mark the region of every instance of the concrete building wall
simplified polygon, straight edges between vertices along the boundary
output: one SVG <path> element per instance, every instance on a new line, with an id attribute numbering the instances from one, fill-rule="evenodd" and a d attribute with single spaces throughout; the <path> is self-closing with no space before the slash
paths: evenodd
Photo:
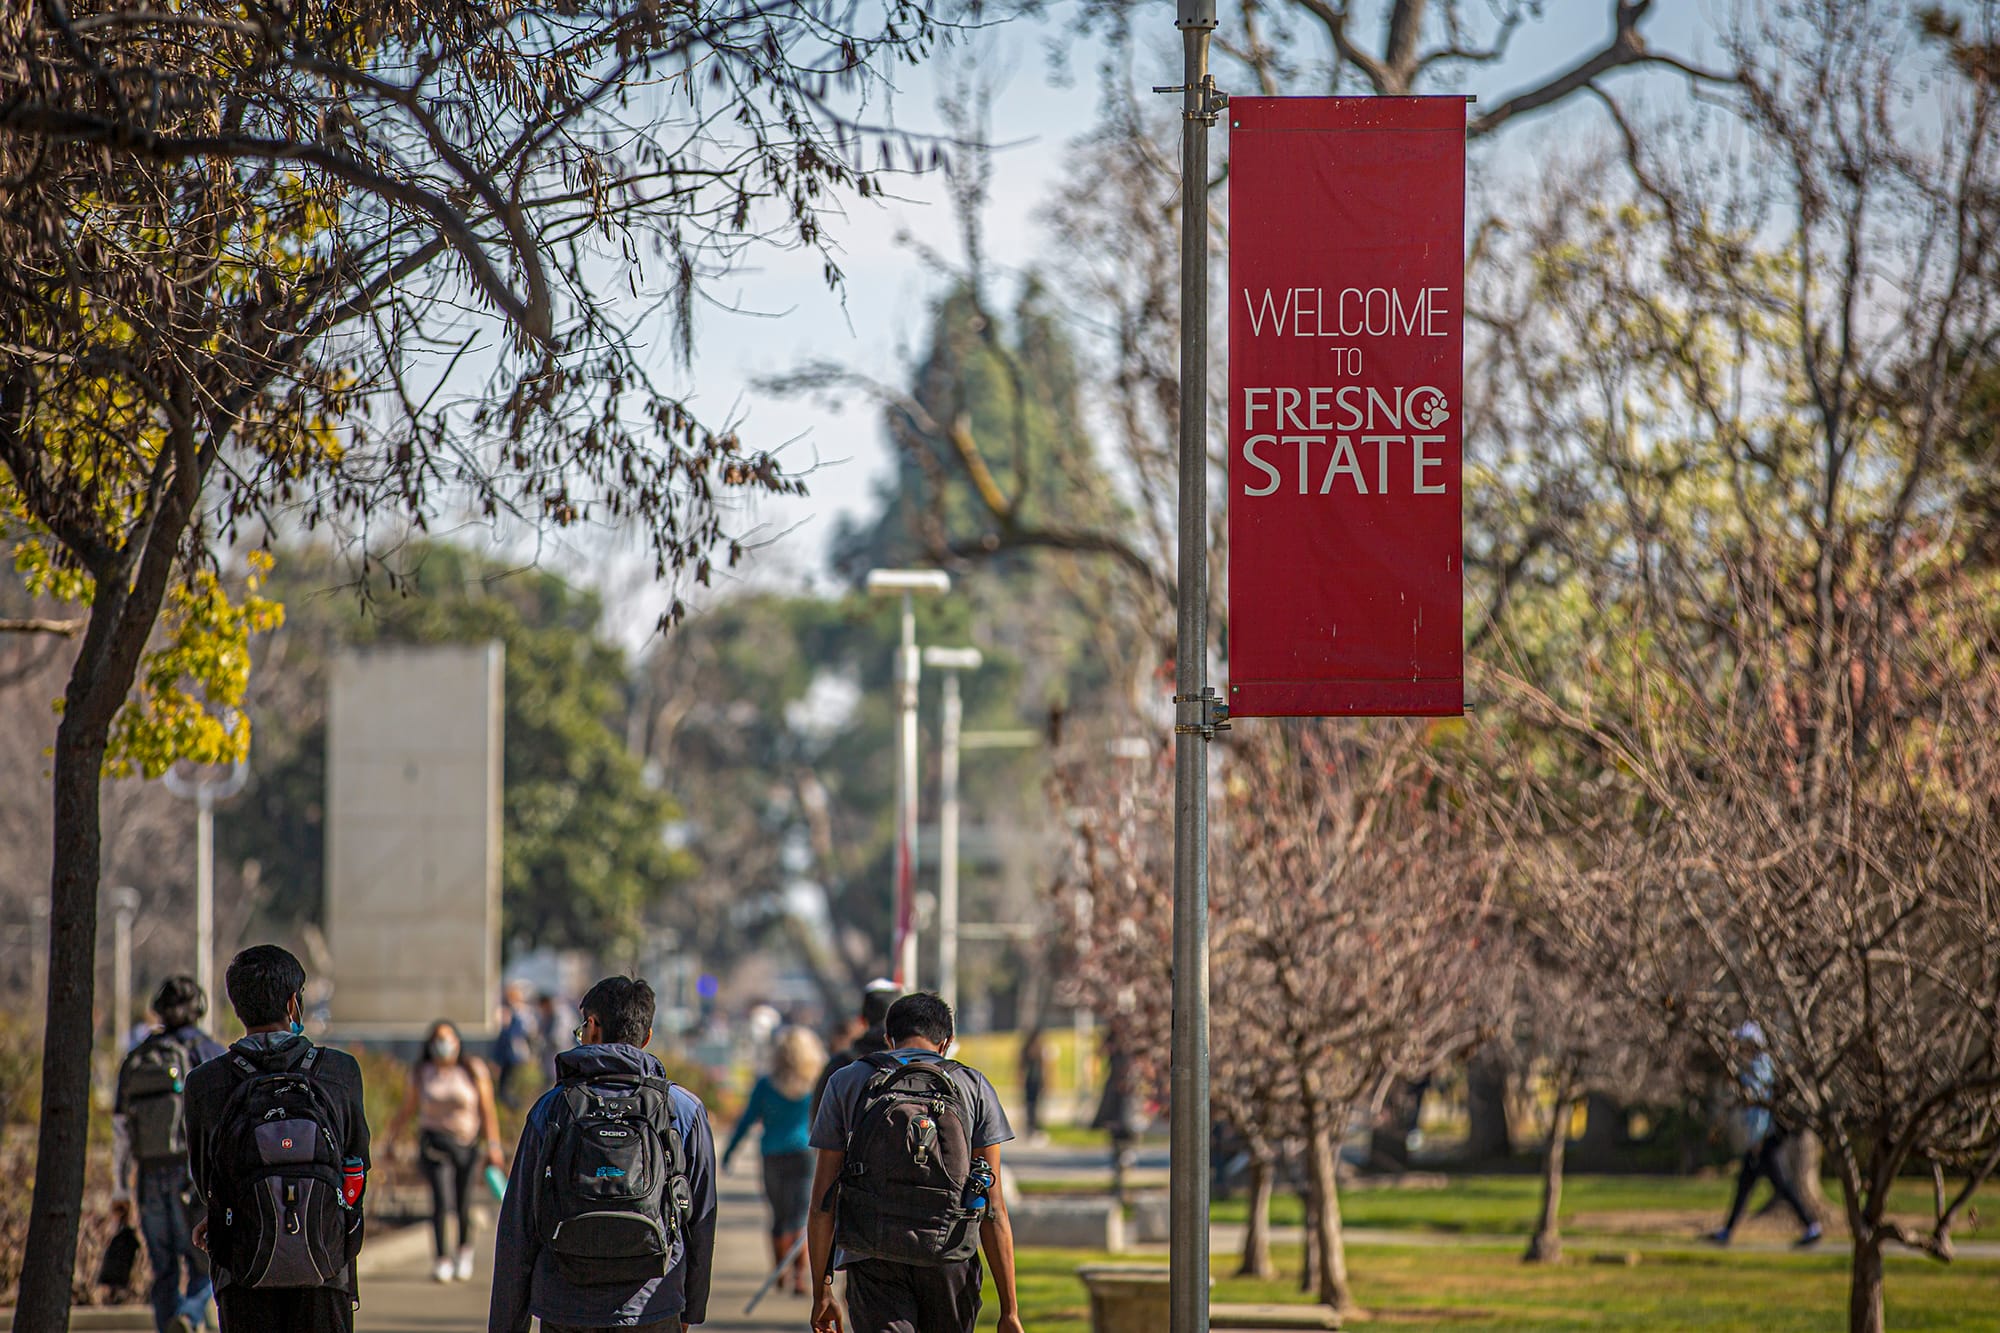
<path id="1" fill-rule="evenodd" d="M 490 1031 L 500 980 L 500 921 L 503 646 L 496 642 L 460 645 L 394 645 L 344 651 L 334 660 L 329 689 L 326 848 L 326 920 L 335 984 L 330 1008 L 335 1031 L 349 1036 L 418 1037 L 433 1019 L 448 1018 L 471 1034 Z"/>

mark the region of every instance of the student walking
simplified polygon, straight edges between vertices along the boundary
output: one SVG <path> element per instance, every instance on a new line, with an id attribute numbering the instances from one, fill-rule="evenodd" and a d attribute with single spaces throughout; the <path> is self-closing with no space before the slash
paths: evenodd
<path id="1" fill-rule="evenodd" d="M 783 1266 L 805 1228 L 810 1209 L 815 1160 L 809 1145 L 809 1105 L 815 1077 L 827 1058 L 825 1049 L 815 1034 L 807 1028 L 795 1026 L 782 1029 L 775 1038 L 771 1071 L 757 1079 L 721 1157 L 724 1169 L 753 1126 L 762 1125 L 759 1142 L 765 1200 L 770 1210 L 773 1266 Z M 792 1262 L 785 1284 L 798 1295 L 809 1293 L 809 1267 L 801 1249 Z"/>
<path id="2" fill-rule="evenodd" d="M 877 979 L 866 985 L 858 1014 L 850 1022 L 848 1040 L 830 1056 L 813 1089 L 811 1101 L 811 1115 L 816 1120 L 825 1089 L 831 1077 L 841 1069 L 866 1055 L 886 1050 L 889 1044 L 884 1032 L 884 1025 L 889 1009 L 902 993 L 896 983 L 887 979 Z"/>
<path id="3" fill-rule="evenodd" d="M 1044 1035 L 1039 1026 L 1029 1032 L 1020 1049 L 1019 1062 L 1027 1140 L 1032 1145 L 1044 1140 L 1041 1121 L 1041 1106 L 1045 1090 L 1047 1067 L 1047 1052 Z"/>
<path id="4" fill-rule="evenodd" d="M 187 1333 L 205 1326 L 213 1288 L 206 1255 L 193 1244 L 193 1227 L 203 1216 L 191 1182 L 185 1112 L 185 1081 L 197 1066 L 223 1055 L 225 1049 L 198 1026 L 207 1013 L 207 997 L 193 978 L 178 974 L 163 981 L 151 1004 L 160 1023 L 125 1056 L 118 1071 L 113 1114 L 113 1213 L 121 1225 L 132 1222 L 135 1191 L 139 1226 L 153 1274 L 149 1298 L 159 1333 Z"/>
<path id="5" fill-rule="evenodd" d="M 998 1333 L 1023 1333 L 1017 1305 L 1011 1228 L 999 1187 L 1002 1143 L 1014 1137 L 992 1084 L 978 1072 L 945 1057 L 954 1037 L 952 1009 L 935 994 L 917 993 L 897 999 L 884 1019 L 889 1051 L 867 1055 L 830 1078 L 814 1121 L 811 1142 L 818 1154 L 808 1235 L 814 1282 L 812 1326 L 816 1333 L 842 1333 L 844 1325 L 832 1289 L 834 1270 L 847 1273 L 846 1302 L 853 1333 L 972 1333 L 981 1303 L 981 1251 L 991 1265 L 999 1303 Z"/>
<path id="6" fill-rule="evenodd" d="M 423 1053 L 412 1069 L 404 1100 L 392 1120 L 387 1138 L 394 1144 L 414 1117 L 418 1126 L 418 1159 L 431 1193 L 435 1261 L 432 1277 L 439 1282 L 470 1280 L 475 1267 L 473 1203 L 479 1181 L 481 1162 L 504 1170 L 493 1084 L 483 1062 L 465 1052 L 456 1026 L 441 1019 L 432 1025 Z M 455 1211 L 458 1227 L 456 1257 L 449 1247 L 448 1220 Z"/>
<path id="7" fill-rule="evenodd" d="M 598 982 L 581 1000 L 577 1047 L 557 1057 L 558 1083 L 535 1103 L 524 1126 L 498 1225 L 489 1333 L 528 1333 L 531 1317 L 541 1319 L 542 1333 L 611 1327 L 669 1333 L 706 1321 L 716 1224 L 715 1152 L 707 1112 L 698 1098 L 668 1081 L 661 1063 L 642 1049 L 651 1041 L 656 996 L 645 981 L 615 976 Z"/>
<path id="8" fill-rule="evenodd" d="M 496 1073 L 496 1090 L 499 1101 L 512 1109 L 518 1105 L 518 1096 L 514 1084 L 519 1070 L 533 1067 L 535 1042 L 539 1038 L 553 1045 L 555 1033 L 538 1032 L 535 1017 L 530 1008 L 527 988 L 518 982 L 508 984 L 504 989 L 499 1028 L 493 1043 L 492 1060 Z"/>
<path id="9" fill-rule="evenodd" d="M 1744 1104 L 1738 1111 L 1740 1134 L 1745 1146 L 1729 1214 L 1723 1226 L 1705 1238 L 1715 1245 L 1727 1246 L 1746 1209 L 1750 1195 L 1760 1177 L 1769 1180 L 1777 1197 L 1793 1211 L 1803 1229 L 1795 1245 L 1807 1248 L 1822 1239 L 1822 1229 L 1792 1185 L 1782 1162 L 1787 1131 L 1769 1109 L 1775 1086 L 1775 1071 L 1760 1024 L 1750 1020 L 1735 1031 L 1741 1068 L 1739 1078 Z"/>
<path id="10" fill-rule="evenodd" d="M 191 1174 L 208 1213 L 193 1239 L 210 1254 L 222 1333 L 351 1333 L 358 1291 L 353 1265 L 363 1239 L 362 1201 L 369 1162 L 369 1135 L 358 1063 L 344 1052 L 317 1046 L 302 1035 L 305 970 L 294 956 L 278 946 L 258 945 L 240 952 L 226 969 L 226 993 L 247 1034 L 220 1057 L 199 1065 L 187 1079 L 186 1118 Z"/>

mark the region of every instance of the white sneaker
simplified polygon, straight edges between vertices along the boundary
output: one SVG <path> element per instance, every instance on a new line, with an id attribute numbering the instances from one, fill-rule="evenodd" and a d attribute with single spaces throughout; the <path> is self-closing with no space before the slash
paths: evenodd
<path id="1" fill-rule="evenodd" d="M 474 1249 L 469 1246 L 462 1246 L 457 1253 L 455 1272 L 456 1279 L 460 1281 L 467 1281 L 472 1278 L 474 1271 Z"/>
<path id="2" fill-rule="evenodd" d="M 433 1280 L 440 1283 L 449 1283 L 454 1277 L 454 1267 L 452 1261 L 445 1257 L 440 1257 L 435 1262 L 432 1273 Z"/>

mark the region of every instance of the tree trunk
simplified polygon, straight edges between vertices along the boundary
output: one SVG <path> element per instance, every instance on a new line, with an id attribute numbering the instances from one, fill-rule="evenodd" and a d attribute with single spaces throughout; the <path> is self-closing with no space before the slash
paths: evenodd
<path id="1" fill-rule="evenodd" d="M 1313 1128 L 1308 1139 L 1308 1158 L 1317 1215 L 1308 1246 L 1319 1253 L 1317 1293 L 1319 1301 L 1347 1315 L 1355 1310 L 1345 1262 L 1344 1241 L 1337 1189 L 1338 1140 L 1334 1129 L 1320 1125 Z"/>
<path id="2" fill-rule="evenodd" d="M 111 726 L 132 685 L 147 640 L 157 620 L 182 533 L 201 486 L 201 475 L 182 478 L 177 468 L 157 497 L 158 511 L 135 561 L 95 570 L 90 618 L 67 684 L 54 750 L 51 891 L 42 1095 L 31 1216 L 24 1252 L 14 1327 L 39 1333 L 67 1328 L 85 1181 L 101 859 L 100 801 L 102 772 Z"/>
<path id="3" fill-rule="evenodd" d="M 1497 1055 L 1483 1051 L 1470 1060 L 1467 1070 L 1468 1158 L 1475 1162 L 1503 1160 L 1512 1155 L 1512 1144 L 1507 1105 L 1508 1081 L 1505 1065 Z"/>
<path id="4" fill-rule="evenodd" d="M 1248 1221 L 1242 1254 L 1237 1276 L 1270 1279 L 1276 1275 L 1270 1249 L 1270 1206 L 1274 1190 L 1276 1170 L 1270 1153 L 1260 1152 L 1253 1156 L 1250 1166 L 1250 1185 Z"/>
<path id="5" fill-rule="evenodd" d="M 1320 1254 L 1316 1240 L 1318 1233 L 1319 1203 L 1309 1175 L 1302 1194 L 1305 1222 L 1305 1242 L 1302 1248 L 1302 1264 L 1298 1289 L 1303 1293 L 1311 1293 L 1317 1290 L 1320 1270 Z"/>
<path id="6" fill-rule="evenodd" d="M 40 1119 L 31 1217 L 23 1258 L 15 1327 L 31 1330 L 59 1330 L 68 1326 L 86 1168 L 100 859 L 99 799 L 106 730 L 87 726 L 89 720 L 67 710 L 56 735 L 53 778 L 53 859 Z"/>
<path id="7" fill-rule="evenodd" d="M 1427 1084 L 1398 1079 L 1391 1084 L 1379 1117 L 1370 1134 L 1369 1161 L 1371 1170 L 1400 1173 L 1408 1170 L 1410 1163 L 1409 1141 L 1420 1120 L 1421 1104 Z"/>
<path id="8" fill-rule="evenodd" d="M 1560 1260 L 1562 1251 L 1559 1227 L 1559 1216 L 1568 1128 L 1574 1098 L 1566 1086 L 1560 1089 L 1553 1108 L 1551 1124 L 1544 1144 L 1541 1209 L 1536 1230 L 1523 1257 L 1525 1263 L 1553 1263 Z"/>
<path id="9" fill-rule="evenodd" d="M 1883 1333 L 1884 1326 L 1883 1295 L 1883 1262 L 1879 1239 L 1873 1234 L 1864 1236 L 1857 1234 L 1852 1245 L 1848 1333 Z"/>
<path id="10" fill-rule="evenodd" d="M 1823 1143 L 1812 1129 L 1803 1129 L 1792 1135 L 1786 1147 L 1787 1160 L 1785 1164 L 1791 1175 L 1796 1191 L 1816 1221 L 1823 1222 L 1833 1214 L 1821 1183 Z"/>

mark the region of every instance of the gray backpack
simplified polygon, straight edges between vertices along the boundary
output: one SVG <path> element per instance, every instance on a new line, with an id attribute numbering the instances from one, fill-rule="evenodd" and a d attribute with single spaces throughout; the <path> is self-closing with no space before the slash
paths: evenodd
<path id="1" fill-rule="evenodd" d="M 266 1071 L 234 1052 L 229 1060 L 245 1076 L 226 1100 L 209 1143 L 211 1253 L 238 1284 L 253 1288 L 337 1286 L 360 1246 L 363 1219 L 358 1208 L 348 1208 L 342 1193 L 344 1122 L 340 1111 L 313 1070 L 322 1051 L 314 1046 L 294 1069 Z"/>

